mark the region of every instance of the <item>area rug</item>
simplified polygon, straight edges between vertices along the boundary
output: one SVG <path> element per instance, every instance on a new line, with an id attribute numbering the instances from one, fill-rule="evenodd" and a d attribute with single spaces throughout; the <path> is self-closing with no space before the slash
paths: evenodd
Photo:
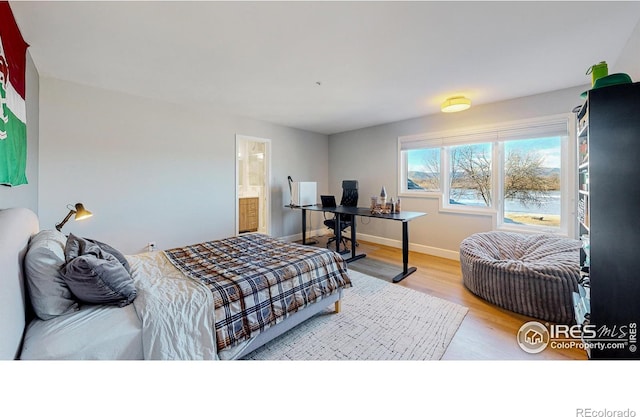
<path id="1" fill-rule="evenodd" d="M 353 287 L 344 290 L 341 313 L 335 314 L 331 308 L 302 323 L 288 332 L 246 356 L 245 359 L 260 360 L 440 360 L 469 309 L 457 304 L 350 270 Z"/>
<path id="2" fill-rule="evenodd" d="M 357 271 L 361 273 L 391 282 L 393 278 L 402 272 L 402 265 L 394 265 L 374 259 L 369 257 L 365 257 L 349 264 L 349 269 Z"/>

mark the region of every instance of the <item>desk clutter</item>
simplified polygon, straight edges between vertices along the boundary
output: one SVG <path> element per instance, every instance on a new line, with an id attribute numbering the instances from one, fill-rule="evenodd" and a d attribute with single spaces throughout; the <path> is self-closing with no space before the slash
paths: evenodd
<path id="1" fill-rule="evenodd" d="M 385 187 L 383 186 L 380 193 L 380 196 L 372 196 L 370 203 L 370 209 L 372 214 L 383 214 L 400 213 L 401 210 L 400 205 L 400 197 L 395 200 L 392 196 L 389 202 L 387 202 L 387 195 Z"/>

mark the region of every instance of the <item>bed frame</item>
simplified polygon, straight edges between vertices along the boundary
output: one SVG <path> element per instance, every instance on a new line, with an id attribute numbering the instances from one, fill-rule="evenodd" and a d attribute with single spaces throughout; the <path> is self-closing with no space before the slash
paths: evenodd
<path id="1" fill-rule="evenodd" d="M 39 232 L 39 223 L 37 215 L 29 209 L 23 208 L 11 208 L 0 211 L 0 360 L 13 359 L 19 359 L 26 326 L 31 316 L 30 311 L 30 305 L 25 287 L 24 258 L 30 238 Z M 342 288 L 339 291 L 307 307 L 274 326 L 268 329 L 249 341 L 232 355 L 224 359 L 239 359 L 316 314 L 323 311 L 332 304 L 335 304 L 335 311 L 340 312 L 340 300 L 342 296 Z"/>
<path id="2" fill-rule="evenodd" d="M 23 262 L 30 238 L 39 231 L 39 222 L 37 216 L 31 210 L 24 208 L 13 208 L 0 211 L 0 359 L 17 359 L 20 354 L 23 336 L 27 321 L 28 303 L 24 279 Z"/>

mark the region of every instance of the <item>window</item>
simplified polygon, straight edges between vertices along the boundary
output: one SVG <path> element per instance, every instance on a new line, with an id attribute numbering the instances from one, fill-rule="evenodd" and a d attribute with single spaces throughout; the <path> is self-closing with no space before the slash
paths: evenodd
<path id="1" fill-rule="evenodd" d="M 428 198 L 441 197 L 441 210 L 495 215 L 496 227 L 512 229 L 540 229 L 567 233 L 569 183 L 568 172 L 569 115 L 535 119 L 464 132 L 452 132 L 399 138 L 400 178 L 401 194 Z"/>
<path id="2" fill-rule="evenodd" d="M 512 224 L 555 227 L 560 227 L 561 219 L 561 146 L 561 137 L 508 141 L 504 143 L 503 176 L 504 180 L 503 195 L 503 222 Z"/>
<path id="3" fill-rule="evenodd" d="M 440 148 L 427 148 L 407 151 L 407 155 L 408 165 L 406 186 L 408 190 L 418 190 L 431 192 L 440 190 Z"/>
<path id="4" fill-rule="evenodd" d="M 479 144 L 452 146 L 447 148 L 449 160 L 449 187 L 448 200 L 450 205 L 454 204 L 467 206 L 488 207 L 492 206 L 492 143 Z"/>

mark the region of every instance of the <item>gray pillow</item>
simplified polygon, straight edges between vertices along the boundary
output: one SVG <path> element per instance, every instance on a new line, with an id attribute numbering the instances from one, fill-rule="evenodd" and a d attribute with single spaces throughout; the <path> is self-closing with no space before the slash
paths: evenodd
<path id="1" fill-rule="evenodd" d="M 62 275 L 74 296 L 83 302 L 91 304 L 100 304 L 115 305 L 123 307 L 129 304 L 135 299 L 137 292 L 130 274 L 113 255 L 104 252 L 103 257 L 99 257 L 92 254 L 78 256 L 65 265 L 62 271 Z"/>
<path id="2" fill-rule="evenodd" d="M 118 260 L 125 268 L 130 273 L 130 266 L 124 255 L 119 251 L 111 246 L 105 243 L 96 240 L 85 238 L 80 238 L 70 233 L 66 244 L 69 248 L 65 247 L 65 257 L 67 251 L 75 257 L 80 253 L 85 251 L 85 247 L 87 242 L 92 243 L 98 246 L 102 250 L 115 256 Z"/>
<path id="3" fill-rule="evenodd" d="M 65 248 L 66 263 L 61 271 L 61 275 L 75 297 L 84 303 L 115 305 L 123 307 L 131 303 L 137 296 L 136 288 L 129 272 L 121 262 L 112 254 L 104 250 L 97 244 L 89 240 L 70 235 Z"/>
<path id="4" fill-rule="evenodd" d="M 55 230 L 43 230 L 31 238 L 28 249 L 25 255 L 24 264 L 28 292 L 34 311 L 38 318 L 46 320 L 78 310 L 79 306 L 59 272 L 65 261 L 64 249 L 66 242 L 66 238 L 64 234 Z"/>

